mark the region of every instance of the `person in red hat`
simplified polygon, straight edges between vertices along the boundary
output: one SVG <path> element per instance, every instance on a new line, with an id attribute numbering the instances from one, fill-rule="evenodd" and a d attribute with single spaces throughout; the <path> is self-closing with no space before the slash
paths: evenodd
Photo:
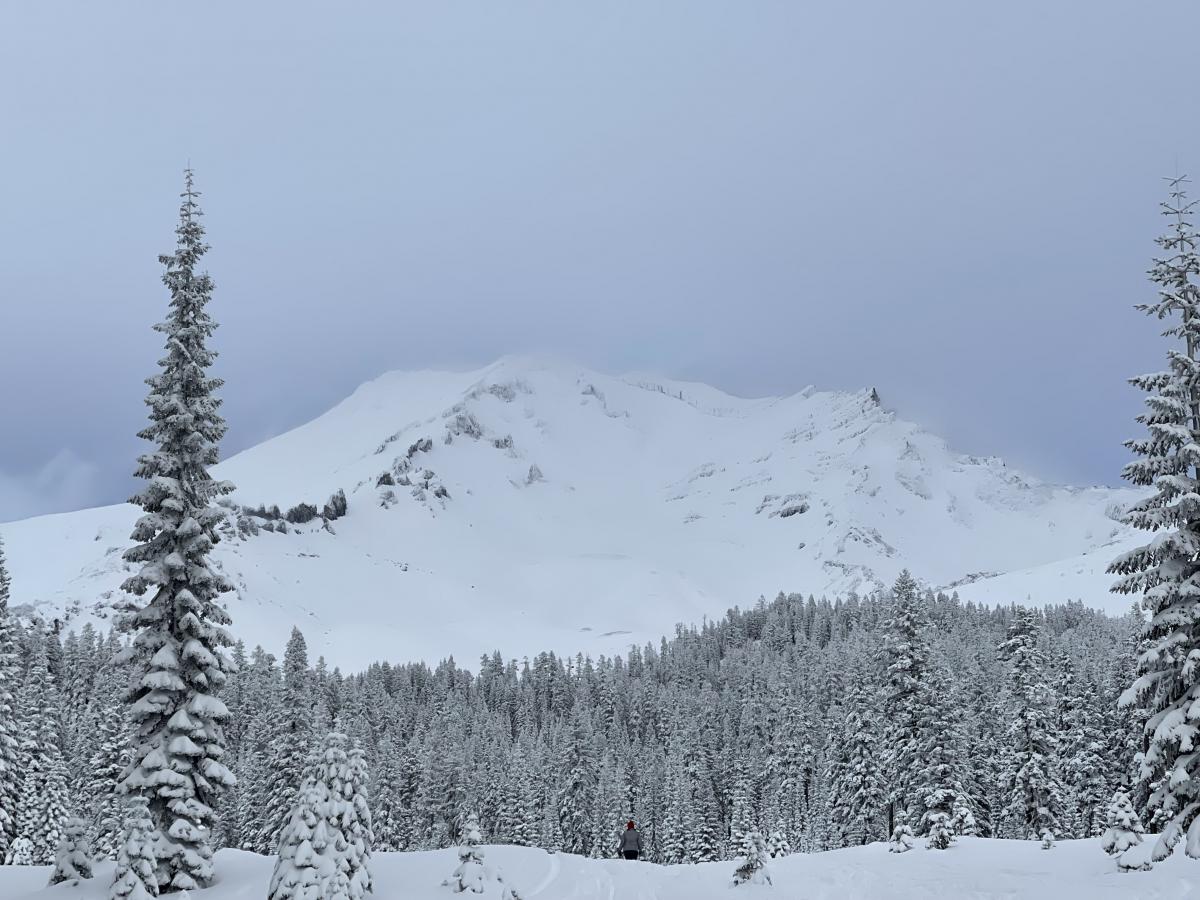
<path id="1" fill-rule="evenodd" d="M 641 834 L 636 830 L 634 821 L 630 820 L 621 836 L 618 849 L 621 855 L 628 860 L 637 860 L 643 848 Z"/>

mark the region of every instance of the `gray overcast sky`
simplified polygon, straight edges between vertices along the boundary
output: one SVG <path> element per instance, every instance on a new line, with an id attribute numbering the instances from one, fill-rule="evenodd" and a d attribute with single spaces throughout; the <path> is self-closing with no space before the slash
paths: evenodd
<path id="1" fill-rule="evenodd" d="M 129 492 L 145 387 L 160 346 L 150 326 L 166 310 L 156 254 L 171 250 L 182 168 L 190 158 L 205 198 L 231 453 L 310 418 L 385 369 L 486 363 L 507 352 L 551 351 L 606 370 L 651 369 L 749 395 L 876 384 L 886 403 L 973 453 L 998 453 L 1051 479 L 1116 483 L 1140 400 L 1123 379 L 1161 364 L 1157 325 L 1131 309 L 1152 292 L 1146 278 L 1165 175 L 1200 166 L 1195 61 L 1200 50 L 1200 5 L 1193 0 L 1038 2 L 730 2 L 464 3 L 2 3 L 0 7 L 0 520 L 120 499 Z"/>

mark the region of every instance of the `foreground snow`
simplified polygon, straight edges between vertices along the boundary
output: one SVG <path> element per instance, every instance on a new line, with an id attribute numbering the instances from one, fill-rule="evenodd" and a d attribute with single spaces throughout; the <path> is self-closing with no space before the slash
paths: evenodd
<path id="1" fill-rule="evenodd" d="M 230 604 L 236 636 L 278 652 L 294 624 L 329 663 L 357 670 L 373 659 L 436 661 L 451 652 L 468 664 L 495 648 L 515 658 L 542 650 L 599 655 L 658 640 L 679 622 L 697 623 L 781 590 L 832 596 L 887 586 L 904 567 L 936 586 L 957 586 L 965 601 L 1053 603 L 1074 599 L 1124 613 L 1129 601 L 1110 595 L 1104 567 L 1134 536 L 1112 516 L 1133 492 L 1048 485 L 991 459 L 957 455 L 942 439 L 894 416 L 869 393 L 801 392 L 790 397 L 746 400 L 695 384 L 603 375 L 571 366 L 510 359 L 471 373 L 392 373 L 369 383 L 320 418 L 226 460 L 215 472 L 238 486 L 234 499 L 245 507 L 323 505 L 335 491 L 345 491 L 348 513 L 325 527 L 320 519 L 221 543 L 214 557 L 239 588 Z M 1 525 L 11 569 L 13 606 L 31 605 L 49 617 L 107 619 L 129 569 L 122 559 L 138 509 L 115 506 Z"/>
<path id="2" fill-rule="evenodd" d="M 1177 855 L 1150 872 L 1118 873 L 1114 862 L 1100 851 L 1098 840 L 1064 841 L 1048 852 L 1035 842 L 966 839 L 944 853 L 917 848 L 903 855 L 889 854 L 885 844 L 779 859 L 770 864 L 775 887 L 728 887 L 734 863 L 666 867 L 613 860 L 594 860 L 511 846 L 487 848 L 487 861 L 498 868 L 525 900 L 699 900 L 736 897 L 745 894 L 802 900 L 986 900 L 992 898 L 1063 900 L 1165 900 L 1200 896 L 1200 863 Z M 455 850 L 375 855 L 376 896 L 380 900 L 448 900 L 456 895 L 440 885 L 458 863 Z M 0 867 L 0 896 L 8 900 L 104 900 L 113 865 L 98 865 L 96 878 L 80 886 L 44 887 L 50 867 Z M 265 898 L 274 860 L 245 852 L 225 850 L 216 855 L 219 883 L 209 890 L 191 893 L 194 900 L 259 900 Z M 500 896 L 497 888 L 480 899 Z"/>

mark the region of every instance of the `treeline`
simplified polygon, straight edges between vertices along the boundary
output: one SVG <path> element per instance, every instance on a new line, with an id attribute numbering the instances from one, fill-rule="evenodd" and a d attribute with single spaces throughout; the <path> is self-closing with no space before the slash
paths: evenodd
<path id="1" fill-rule="evenodd" d="M 1075 603 L 1034 610 L 982 607 L 922 591 L 904 575 L 890 594 L 832 601 L 792 594 L 756 604 L 620 657 L 563 658 L 547 652 L 519 662 L 492 654 L 472 674 L 449 659 L 439 665 L 376 663 L 353 675 L 310 661 L 301 632 L 294 631 L 281 661 L 261 648 L 234 647 L 236 666 L 219 696 L 228 707 L 225 762 L 238 778 L 218 807 L 213 843 L 274 854 L 313 750 L 335 727 L 365 752 L 376 850 L 428 849 L 459 842 L 468 817 L 475 813 L 484 839 L 598 856 L 614 855 L 619 827 L 631 817 L 644 832 L 647 858 L 668 864 L 730 858 L 742 853 L 746 833 L 762 832 L 772 853 L 820 850 L 886 838 L 902 823 L 919 835 L 946 832 L 1022 838 L 1100 835 L 1114 790 L 1132 790 L 1141 720 L 1116 702 L 1133 669 L 1138 616 L 1112 617 Z M 90 628 L 60 636 L 36 621 L 22 627 L 4 608 L 0 616 L 0 682 L 17 685 L 9 730 L 16 748 L 10 768 L 0 770 L 15 801 L 3 838 L 28 837 L 37 862 L 52 862 L 64 818 L 85 816 L 98 854 L 112 856 L 120 842 L 123 799 L 114 792 L 130 759 L 129 693 L 134 672 L 116 659 L 122 641 Z"/>

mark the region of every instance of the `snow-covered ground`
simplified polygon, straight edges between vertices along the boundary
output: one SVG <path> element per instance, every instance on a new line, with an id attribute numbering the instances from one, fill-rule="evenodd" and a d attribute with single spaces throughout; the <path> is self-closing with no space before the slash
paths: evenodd
<path id="1" fill-rule="evenodd" d="M 1183 900 L 1200 896 L 1200 863 L 1177 854 L 1150 872 L 1119 873 L 1114 863 L 1099 850 L 1099 840 L 1063 841 L 1047 852 L 1037 842 L 965 839 L 944 853 L 917 848 L 905 854 L 889 854 L 885 844 L 777 859 L 769 866 L 775 885 L 728 887 L 733 862 L 668 867 L 612 860 L 595 860 L 511 846 L 487 847 L 487 859 L 526 900 L 722 900 L 746 894 L 792 900 L 1096 900 Z M 458 863 L 454 850 L 375 855 L 375 896 L 381 900 L 448 900 L 456 895 L 440 885 Z M 103 864 L 91 882 L 45 889 L 50 867 L 0 867 L 0 898 L 13 900 L 104 900 L 113 867 Z M 264 900 L 273 865 L 273 859 L 228 849 L 217 854 L 218 885 L 190 894 L 196 900 Z M 498 889 L 480 900 L 499 897 Z"/>
<path id="2" fill-rule="evenodd" d="M 507 358 L 481 371 L 390 373 L 364 385 L 324 416 L 226 460 L 218 472 L 239 486 L 235 499 L 244 506 L 322 504 L 339 489 L 348 497 L 348 514 L 323 528 L 321 520 L 222 543 L 216 557 L 240 588 L 230 607 L 238 637 L 279 652 L 292 624 L 302 627 L 313 651 L 355 669 L 373 658 L 435 660 L 451 652 L 468 665 L 495 648 L 514 658 L 540 651 L 611 653 L 671 633 L 678 622 L 693 623 L 782 590 L 829 595 L 887 585 L 904 566 L 933 586 L 956 585 L 965 600 L 1054 602 L 1073 599 L 1120 612 L 1129 604 L 1108 594 L 1104 565 L 1134 537 L 1112 517 L 1132 492 L 1051 485 L 1011 469 L 997 459 L 962 456 L 914 424 L 899 420 L 867 390 L 851 393 L 804 391 L 789 397 L 743 400 L 702 385 L 636 376 L 613 377 L 559 363 Z M 106 617 L 126 572 L 121 557 L 138 510 L 123 505 L 2 524 L 13 581 L 13 601 L 76 620 Z"/>

